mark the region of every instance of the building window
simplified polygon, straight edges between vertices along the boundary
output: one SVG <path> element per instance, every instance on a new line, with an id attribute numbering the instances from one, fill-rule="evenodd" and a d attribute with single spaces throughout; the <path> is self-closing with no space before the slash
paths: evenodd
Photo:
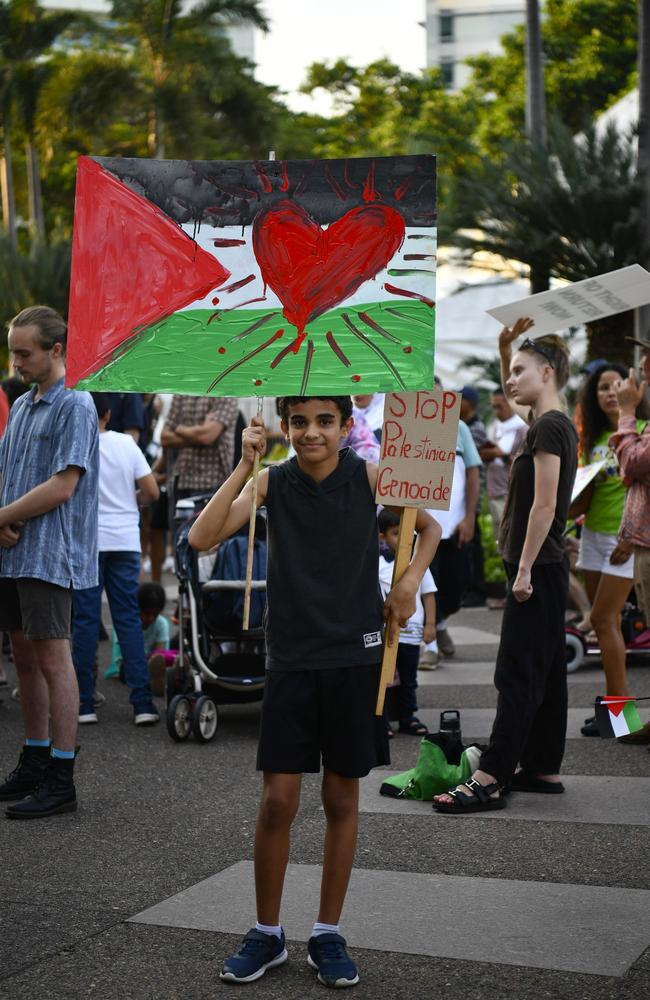
<path id="1" fill-rule="evenodd" d="M 446 42 L 453 41 L 454 37 L 454 15 L 451 13 L 441 13 L 439 16 L 439 38 L 440 42 Z"/>
<path id="2" fill-rule="evenodd" d="M 453 60 L 446 59 L 448 60 L 441 60 L 440 64 L 440 68 L 442 75 L 443 86 L 447 89 L 453 89 L 454 85 L 455 69 L 455 64 Z"/>

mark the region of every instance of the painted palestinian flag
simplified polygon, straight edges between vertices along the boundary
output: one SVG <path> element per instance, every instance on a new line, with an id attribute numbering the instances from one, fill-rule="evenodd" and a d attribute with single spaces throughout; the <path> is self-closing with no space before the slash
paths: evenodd
<path id="1" fill-rule="evenodd" d="M 595 714 L 601 738 L 612 738 L 624 736 L 638 731 L 643 728 L 643 723 L 640 718 L 636 705 L 636 699 L 610 696 L 597 697 L 595 705 Z"/>
<path id="2" fill-rule="evenodd" d="M 436 227 L 435 156 L 425 156 L 309 161 L 169 161 L 80 157 L 78 161 L 66 384 L 83 389 L 230 396 L 425 390 L 433 387 Z"/>

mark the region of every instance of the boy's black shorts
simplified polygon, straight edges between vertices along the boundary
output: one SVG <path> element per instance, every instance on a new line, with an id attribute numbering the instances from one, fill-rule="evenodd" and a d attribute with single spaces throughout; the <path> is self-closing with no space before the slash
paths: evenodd
<path id="1" fill-rule="evenodd" d="M 374 715 L 381 664 L 360 666 L 298 671 L 267 671 L 257 761 L 258 770 L 275 773 L 319 772 L 322 755 L 323 768 L 345 777 L 356 778 L 365 776 L 373 767 L 390 763 L 388 739 L 382 717 Z"/>

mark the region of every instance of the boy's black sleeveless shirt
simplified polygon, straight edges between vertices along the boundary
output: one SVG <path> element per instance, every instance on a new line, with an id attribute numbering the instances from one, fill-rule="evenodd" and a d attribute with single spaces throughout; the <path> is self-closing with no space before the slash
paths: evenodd
<path id="1" fill-rule="evenodd" d="M 382 602 L 378 582 L 378 533 L 375 504 L 368 481 L 366 463 L 351 449 L 342 449 L 337 469 L 320 484 L 301 471 L 295 458 L 270 468 L 266 502 L 268 514 L 267 541 L 268 545 L 266 635 L 267 670 L 321 669 L 377 663 L 381 660 Z"/>

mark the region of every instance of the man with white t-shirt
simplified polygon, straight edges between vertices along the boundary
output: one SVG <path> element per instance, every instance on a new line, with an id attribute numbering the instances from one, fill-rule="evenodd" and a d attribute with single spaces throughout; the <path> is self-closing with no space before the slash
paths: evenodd
<path id="1" fill-rule="evenodd" d="M 482 459 L 487 465 L 486 482 L 489 505 L 495 540 L 498 546 L 499 531 L 507 494 L 512 460 L 519 450 L 527 433 L 528 425 L 510 406 L 502 389 L 498 388 L 492 394 L 491 405 L 496 419 L 489 429 L 489 440 L 478 449 Z"/>
<path id="2" fill-rule="evenodd" d="M 98 515 L 99 581 L 96 587 L 73 591 L 73 608 L 72 656 L 79 684 L 80 702 L 79 723 L 97 723 L 94 705 L 94 664 L 101 613 L 101 591 L 106 590 L 112 620 L 122 651 L 125 673 L 136 725 L 152 725 L 159 721 L 159 714 L 153 703 L 138 603 L 138 592 L 141 556 L 139 521 L 139 506 L 153 502 L 159 495 L 158 485 L 142 452 L 130 435 L 106 430 L 111 415 L 108 393 L 92 393 L 99 420 L 99 500 Z"/>

